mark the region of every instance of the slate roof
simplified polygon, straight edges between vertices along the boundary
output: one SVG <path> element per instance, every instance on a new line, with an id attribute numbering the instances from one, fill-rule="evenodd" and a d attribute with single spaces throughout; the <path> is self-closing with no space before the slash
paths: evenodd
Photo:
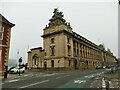
<path id="1" fill-rule="evenodd" d="M 0 22 L 4 23 L 10 26 L 11 27 L 15 26 L 16 25 L 12 23 L 7 20 L 4 16 L 0 14 Z"/>

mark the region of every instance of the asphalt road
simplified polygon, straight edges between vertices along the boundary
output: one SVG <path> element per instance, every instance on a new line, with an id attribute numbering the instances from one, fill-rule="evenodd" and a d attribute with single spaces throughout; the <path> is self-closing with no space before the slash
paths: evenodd
<path id="1" fill-rule="evenodd" d="M 21 77 L 9 80 L 4 81 L 1 83 L 2 85 L 3 90 L 5 88 L 15 88 L 19 89 L 30 88 L 84 88 L 86 82 L 90 81 L 88 80 L 96 76 L 105 73 L 103 72 L 107 72 L 107 70 L 103 69 L 97 69 L 99 70 L 85 71 L 74 70 L 72 71 L 64 71 L 60 72 L 62 71 L 58 72 L 59 71 L 53 72 L 51 70 L 51 74 L 50 72 L 48 73 L 43 73 L 39 72 L 35 73 L 28 73 Z"/>

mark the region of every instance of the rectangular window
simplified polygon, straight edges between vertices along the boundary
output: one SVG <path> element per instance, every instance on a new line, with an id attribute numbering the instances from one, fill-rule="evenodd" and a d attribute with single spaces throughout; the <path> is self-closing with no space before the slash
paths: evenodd
<path id="1" fill-rule="evenodd" d="M 37 63 L 36 60 L 35 58 L 34 65 L 38 64 Z"/>
<path id="2" fill-rule="evenodd" d="M 51 43 L 54 43 L 54 38 L 52 38 L 51 41 Z"/>
<path id="3" fill-rule="evenodd" d="M 54 67 L 54 60 L 52 60 L 51 63 L 51 67 Z"/>
<path id="4" fill-rule="evenodd" d="M 2 56 L 1 58 L 2 54 L 2 50 L 0 50 L 0 61 L 2 60 Z"/>
<path id="5" fill-rule="evenodd" d="M 67 38 L 67 43 L 70 43 L 70 38 Z"/>
<path id="6" fill-rule="evenodd" d="M 0 56 L 1 58 L 2 51 L 1 49 L 0 52 Z"/>
<path id="7" fill-rule="evenodd" d="M 3 40 L 4 28 L 5 27 L 0 26 L 0 40 Z"/>
<path id="8" fill-rule="evenodd" d="M 55 53 L 54 48 L 53 46 L 51 49 L 51 55 L 54 56 L 55 55 L 54 51 Z"/>
<path id="9" fill-rule="evenodd" d="M 71 54 L 71 48 L 72 47 L 68 46 L 68 56 L 72 55 Z"/>

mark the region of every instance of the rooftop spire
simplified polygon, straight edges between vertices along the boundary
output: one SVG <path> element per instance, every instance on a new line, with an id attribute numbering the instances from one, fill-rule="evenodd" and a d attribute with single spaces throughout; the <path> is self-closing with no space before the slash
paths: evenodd
<path id="1" fill-rule="evenodd" d="M 52 16 L 52 18 L 53 20 L 59 18 L 63 19 L 61 18 L 65 16 L 61 14 L 64 12 L 59 12 L 58 8 L 55 8 L 53 13 L 55 14 Z"/>
<path id="2" fill-rule="evenodd" d="M 65 24 L 66 21 L 62 18 L 64 17 L 63 12 L 59 12 L 58 8 L 55 8 L 53 12 L 53 16 L 52 17 L 49 21 L 50 21 L 49 26 L 52 26 L 60 24 Z"/>
<path id="3" fill-rule="evenodd" d="M 53 16 L 52 17 L 49 21 L 50 21 L 48 25 L 46 25 L 45 29 L 50 28 L 48 27 L 53 27 L 59 25 L 65 25 L 69 27 L 67 28 L 71 28 L 70 23 L 67 23 L 65 19 L 62 17 L 64 17 L 63 12 L 59 11 L 58 8 L 55 8 L 53 12 Z"/>

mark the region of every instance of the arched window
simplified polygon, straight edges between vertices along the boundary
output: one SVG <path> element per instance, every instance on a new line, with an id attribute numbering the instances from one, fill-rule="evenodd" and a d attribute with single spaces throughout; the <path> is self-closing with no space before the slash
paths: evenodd
<path id="1" fill-rule="evenodd" d="M 38 63 L 37 63 L 39 59 L 38 55 L 36 54 L 34 54 L 32 58 L 33 59 L 33 63 L 34 65 L 38 65 Z"/>

